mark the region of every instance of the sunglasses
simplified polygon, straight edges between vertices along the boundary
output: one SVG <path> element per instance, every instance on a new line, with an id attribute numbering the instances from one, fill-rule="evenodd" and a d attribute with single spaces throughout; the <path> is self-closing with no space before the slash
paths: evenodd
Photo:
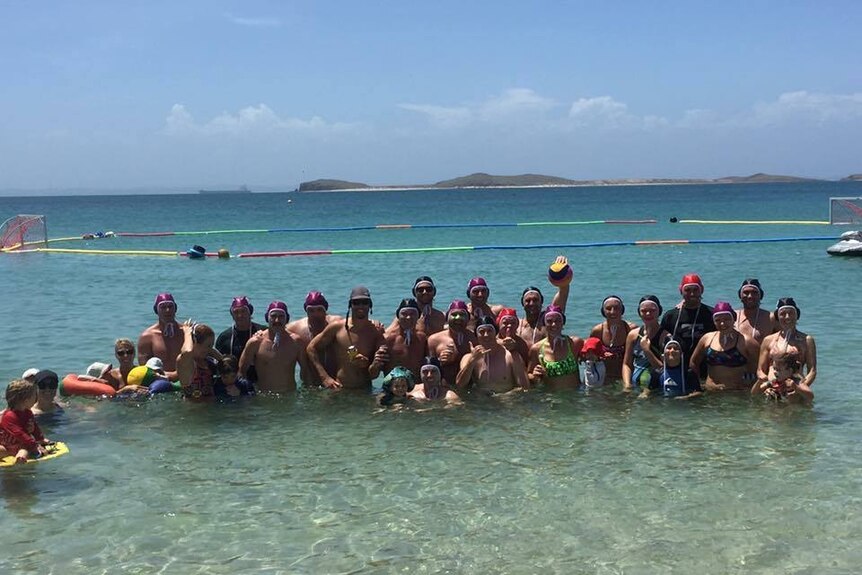
<path id="1" fill-rule="evenodd" d="M 129 356 L 134 355 L 134 351 L 133 350 L 129 350 L 125 349 L 127 350 L 118 350 L 114 353 L 119 356 Z"/>
<path id="2" fill-rule="evenodd" d="M 371 304 L 371 300 L 369 299 L 355 299 L 350 302 L 352 306 L 370 306 Z"/>
<path id="3" fill-rule="evenodd" d="M 433 293 L 434 289 L 434 288 L 427 286 L 418 286 L 420 287 L 416 287 L 415 291 L 418 293 Z"/>
<path id="4" fill-rule="evenodd" d="M 464 311 L 451 311 L 453 312 L 449 312 L 449 317 L 458 318 L 466 318 L 468 317 L 468 313 Z"/>

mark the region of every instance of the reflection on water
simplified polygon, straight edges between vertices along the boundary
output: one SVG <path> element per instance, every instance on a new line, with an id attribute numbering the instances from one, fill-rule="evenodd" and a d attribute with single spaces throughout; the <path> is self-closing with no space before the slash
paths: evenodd
<path id="1" fill-rule="evenodd" d="M 97 404 L 75 400 L 58 431 L 75 438 L 68 456 L 1 475 L 6 512 L 1 526 L 10 544 L 0 568 L 28 570 L 47 563 L 66 573 L 100 570 L 230 573 L 246 571 L 323 572 L 454 571 L 570 572 L 730 571 L 755 570 L 783 572 L 817 564 L 815 558 L 830 557 L 820 572 L 847 570 L 857 559 L 841 537 L 857 528 L 859 472 L 849 461 L 860 453 L 830 435 L 839 431 L 820 424 L 817 409 L 760 404 L 743 397 L 704 398 L 698 401 L 637 400 L 610 392 L 595 394 L 525 395 L 503 400 L 484 399 L 453 409 L 378 411 L 370 397 L 310 392 L 290 401 L 263 397 L 239 404 L 201 407 L 162 396 L 147 405 Z M 38 558 L 27 554 L 38 545 Z"/>

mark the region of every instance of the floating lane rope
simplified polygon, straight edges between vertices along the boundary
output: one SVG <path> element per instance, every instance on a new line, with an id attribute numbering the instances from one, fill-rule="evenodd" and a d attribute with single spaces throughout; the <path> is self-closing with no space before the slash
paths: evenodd
<path id="1" fill-rule="evenodd" d="M 817 241 L 836 241 L 834 236 L 751 238 L 731 239 L 699 239 L 635 240 L 555 244 L 521 244 L 499 245 L 459 246 L 353 249 L 313 250 L 258 252 L 241 253 L 231 257 L 242 258 L 263 258 L 305 256 L 383 254 L 474 251 L 500 250 L 569 249 L 580 249 L 604 247 L 686 245 L 705 245 Z M 49 253 L 95 255 L 151 256 L 169 256 L 176 257 L 187 256 L 187 252 L 147 250 L 105 250 L 46 248 L 37 248 L 32 250 L 14 251 L 8 253 L 30 253 L 34 252 Z M 219 257 L 217 252 L 206 252 L 206 257 Z"/>
<path id="2" fill-rule="evenodd" d="M 829 221 L 803 220 L 707 220 L 689 219 L 685 220 L 681 219 L 677 223 L 696 224 L 709 224 L 732 225 L 738 224 L 743 225 L 830 225 Z"/>

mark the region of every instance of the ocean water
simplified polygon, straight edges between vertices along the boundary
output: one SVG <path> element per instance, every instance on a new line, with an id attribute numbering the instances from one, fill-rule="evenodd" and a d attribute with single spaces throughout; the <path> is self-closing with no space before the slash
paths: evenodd
<path id="1" fill-rule="evenodd" d="M 72 453 L 55 461 L 3 470 L 0 474 L 0 535 L 5 543 L 0 572 L 67 573 L 460 573 L 857 573 L 862 557 L 856 539 L 862 530 L 862 421 L 859 384 L 853 371 L 860 341 L 856 324 L 862 259 L 827 257 L 828 240 L 775 243 L 516 249 L 194 261 L 181 258 L 55 254 L 0 255 L 6 337 L 0 348 L 0 387 L 32 365 L 66 374 L 112 358 L 113 339 L 136 336 L 154 320 L 151 307 L 156 292 L 172 291 L 180 314 L 222 329 L 229 325 L 228 303 L 233 296 L 246 293 L 260 310 L 272 299 L 285 299 L 296 318 L 307 290 L 323 290 L 334 313 L 344 313 L 350 287 L 365 283 L 375 298 L 374 317 L 387 323 L 418 275 L 431 275 L 438 284 L 438 308 L 462 297 L 469 277 L 483 275 L 491 287 L 491 300 L 516 307 L 521 290 L 531 283 L 553 293 L 545 278 L 546 267 L 560 251 L 568 255 L 575 271 L 566 331 L 584 336 L 600 320 L 599 303 L 609 293 L 619 294 L 632 308 L 641 294 L 656 293 L 667 307 L 676 301 L 680 275 L 698 271 L 706 284 L 705 301 L 731 300 L 744 277 L 760 277 L 770 307 L 779 296 L 794 296 L 802 309 L 799 327 L 818 340 L 818 375 L 813 408 L 767 405 L 746 397 L 712 396 L 688 402 L 638 401 L 609 389 L 599 393 L 527 394 L 512 398 L 468 400 L 464 406 L 423 410 L 379 410 L 370 397 L 309 391 L 292 399 L 260 398 L 237 404 L 202 406 L 163 396 L 146 403 L 100 402 L 74 397 L 64 414 L 43 425 L 48 436 L 68 442 Z M 862 184 L 814 183 L 786 185 L 680 186 L 208 196 L 99 196 L 51 198 L 0 198 L 0 219 L 19 213 L 45 213 L 50 237 L 78 236 L 91 231 L 184 231 L 325 227 L 407 223 L 494 223 L 655 218 L 658 224 L 494 227 L 301 233 L 218 234 L 69 242 L 55 247 L 184 250 L 194 244 L 240 252 L 278 250 L 560 244 L 649 239 L 717 239 L 837 236 L 844 230 L 828 226 L 670 224 L 667 219 L 827 220 L 829 196 L 862 196 Z"/>

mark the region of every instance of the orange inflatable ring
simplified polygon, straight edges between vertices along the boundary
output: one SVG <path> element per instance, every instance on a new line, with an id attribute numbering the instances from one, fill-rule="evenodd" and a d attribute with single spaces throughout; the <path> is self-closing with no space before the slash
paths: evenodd
<path id="1" fill-rule="evenodd" d="M 81 376 L 74 374 L 68 374 L 63 379 L 58 389 L 61 396 L 106 396 L 113 397 L 116 391 L 107 381 L 100 379 Z"/>

